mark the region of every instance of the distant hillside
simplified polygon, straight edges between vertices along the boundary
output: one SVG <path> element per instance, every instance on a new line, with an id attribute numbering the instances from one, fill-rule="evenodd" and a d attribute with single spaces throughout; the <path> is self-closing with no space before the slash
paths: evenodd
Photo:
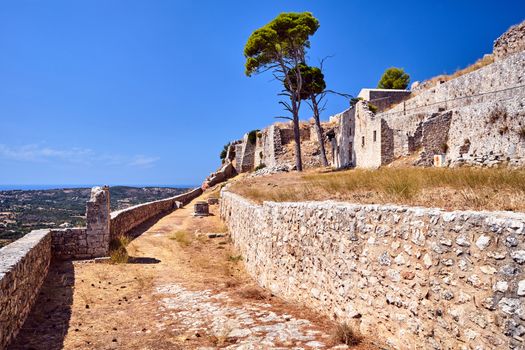
<path id="1" fill-rule="evenodd" d="M 32 230 L 41 228 L 62 226 L 67 227 L 80 226 L 85 224 L 84 219 L 86 203 L 90 195 L 91 188 L 73 188 L 71 189 L 34 190 L 18 190 L 0 191 L 0 247 L 9 243 L 21 237 Z M 188 188 L 141 187 L 115 186 L 110 188 L 111 204 L 111 210 L 123 209 L 138 204 L 170 197 L 186 192 Z"/>

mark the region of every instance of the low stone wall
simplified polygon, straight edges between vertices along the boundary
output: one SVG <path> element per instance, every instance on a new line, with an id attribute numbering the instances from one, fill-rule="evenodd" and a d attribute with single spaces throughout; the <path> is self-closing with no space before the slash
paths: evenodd
<path id="1" fill-rule="evenodd" d="M 110 236 L 113 239 L 125 234 L 134 228 L 157 215 L 177 208 L 178 207 L 177 203 L 186 204 L 201 194 L 202 194 L 202 188 L 197 188 L 186 193 L 165 199 L 151 202 L 145 203 L 111 213 Z"/>
<path id="2" fill-rule="evenodd" d="M 466 349 L 524 349 L 525 319 L 525 215 L 502 212 L 444 211 L 432 209 L 396 206 L 360 205 L 336 202 L 272 203 L 256 205 L 237 195 L 223 189 L 220 211 L 229 228 L 233 241 L 242 254 L 247 270 L 260 284 L 283 298 L 308 305 L 339 321 L 356 322 L 362 332 L 391 348 L 414 349 Z"/>
<path id="3" fill-rule="evenodd" d="M 18 240 L 0 249 L 0 349 L 4 349 L 7 345 L 16 335 L 23 324 L 37 297 L 41 286 L 47 274 L 51 258 L 51 248 L 52 242 L 50 230 L 37 230 L 31 232 Z"/>
<path id="4" fill-rule="evenodd" d="M 93 258 L 93 251 L 88 246 L 87 241 L 88 243 L 87 231 L 86 227 L 78 227 L 74 228 L 56 229 L 51 229 L 52 237 L 52 256 L 60 260 L 79 259 L 88 259 Z"/>

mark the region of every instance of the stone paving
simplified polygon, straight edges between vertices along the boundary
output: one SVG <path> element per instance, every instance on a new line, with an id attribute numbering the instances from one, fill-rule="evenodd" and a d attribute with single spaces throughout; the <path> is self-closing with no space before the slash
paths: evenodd
<path id="1" fill-rule="evenodd" d="M 224 292 L 214 293 L 210 290 L 191 291 L 177 284 L 171 284 L 157 287 L 155 292 L 161 295 L 158 317 L 160 321 L 157 325 L 160 331 L 167 329 L 179 333 L 186 333 L 193 337 L 200 337 L 207 333 L 215 337 L 223 349 L 285 349 L 289 348 L 300 349 L 325 349 L 330 340 L 330 336 L 320 331 L 309 320 L 296 318 L 286 313 L 273 312 L 271 304 L 260 302 L 252 302 L 238 305 Z M 347 349 L 347 345 L 339 345 L 330 349 Z M 200 350 L 215 349 L 214 347 L 201 347 Z M 177 326 L 171 325 L 173 320 Z"/>

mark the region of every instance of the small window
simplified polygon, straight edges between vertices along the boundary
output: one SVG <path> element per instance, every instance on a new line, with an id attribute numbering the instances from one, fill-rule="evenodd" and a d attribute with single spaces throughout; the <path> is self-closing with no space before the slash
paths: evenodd
<path id="1" fill-rule="evenodd" d="M 366 146 L 365 145 L 365 138 L 363 135 L 362 140 L 362 147 Z"/>
<path id="2" fill-rule="evenodd" d="M 373 141 L 376 142 L 377 138 L 377 131 L 374 130 L 373 133 Z"/>

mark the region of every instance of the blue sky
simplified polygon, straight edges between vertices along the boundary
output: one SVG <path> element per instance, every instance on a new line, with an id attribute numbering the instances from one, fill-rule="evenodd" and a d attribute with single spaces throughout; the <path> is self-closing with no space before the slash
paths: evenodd
<path id="1" fill-rule="evenodd" d="M 454 71 L 491 52 L 493 41 L 510 26 L 525 19 L 525 1 L 505 1 L 499 5 L 489 1 L 177 1 L 90 0 L 86 1 L 35 1 L 14 0 L 0 2 L 0 184 L 197 184 L 220 164 L 218 155 L 224 143 L 241 137 L 244 132 L 265 126 L 275 121 L 273 117 L 282 114 L 276 94 L 280 88 L 269 74 L 248 78 L 244 76 L 243 47 L 251 32 L 285 11 L 312 11 L 322 25 L 313 38 L 309 57 L 312 65 L 325 56 L 332 56 L 325 64 L 325 76 L 330 89 L 357 95 L 361 87 L 374 87 L 383 71 L 390 66 L 403 67 L 415 81 Z M 340 98 L 331 97 L 323 119 L 346 108 L 347 102 Z M 301 118 L 308 119 L 311 113 L 304 108 Z"/>

